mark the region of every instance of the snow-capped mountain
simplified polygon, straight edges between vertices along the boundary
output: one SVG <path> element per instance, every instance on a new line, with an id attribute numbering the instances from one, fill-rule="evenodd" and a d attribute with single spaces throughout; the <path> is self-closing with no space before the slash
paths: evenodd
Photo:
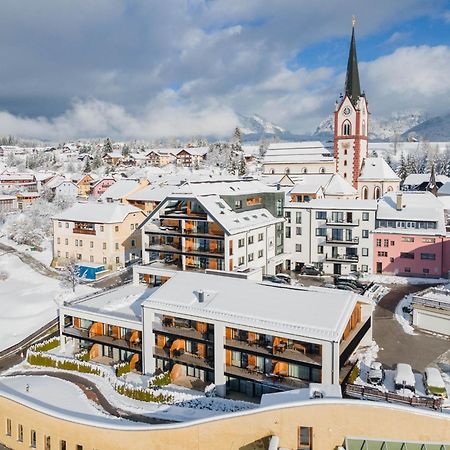
<path id="1" fill-rule="evenodd" d="M 402 134 L 402 138 L 408 138 L 411 134 L 420 139 L 425 139 L 429 141 L 450 141 L 450 113 L 440 116 L 434 117 L 417 124 Z"/>
<path id="2" fill-rule="evenodd" d="M 280 126 L 273 123 L 256 114 L 255 114 L 250 117 L 239 114 L 239 126 L 242 136 L 245 141 L 257 141 L 263 139 L 271 139 L 276 138 L 282 140 L 291 140 L 297 137 L 291 134 L 290 132 Z"/>
<path id="3" fill-rule="evenodd" d="M 396 113 L 387 118 L 378 118 L 371 115 L 369 126 L 369 139 L 382 141 L 391 139 L 396 135 L 402 135 L 408 132 L 411 128 L 423 123 L 426 119 L 425 115 L 420 112 L 406 112 L 404 113 Z M 330 139 L 333 135 L 333 115 L 330 115 L 319 124 L 313 135 L 317 139 Z"/>

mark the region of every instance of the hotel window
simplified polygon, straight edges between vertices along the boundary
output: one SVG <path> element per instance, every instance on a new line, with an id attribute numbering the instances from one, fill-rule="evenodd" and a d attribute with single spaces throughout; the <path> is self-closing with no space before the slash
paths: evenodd
<path id="1" fill-rule="evenodd" d="M 60 443 L 60 450 L 67 450 L 67 445 L 65 440 L 61 440 Z"/>
<path id="2" fill-rule="evenodd" d="M 244 247 L 245 243 L 245 240 L 246 239 L 242 238 L 238 240 L 238 246 L 239 248 Z"/>
<path id="3" fill-rule="evenodd" d="M 35 448 L 36 448 L 36 432 L 35 430 L 31 430 L 30 437 L 30 447 Z"/>
<path id="4" fill-rule="evenodd" d="M 107 246 L 106 242 L 104 242 L 103 245 L 103 250 L 106 250 Z"/>
<path id="5" fill-rule="evenodd" d="M 327 215 L 326 211 L 316 211 L 316 219 L 319 220 L 326 220 L 327 216 Z"/>
<path id="6" fill-rule="evenodd" d="M 94 242 L 92 241 L 90 241 L 90 248 L 93 248 L 94 246 Z"/>
<path id="7" fill-rule="evenodd" d="M 241 209 L 242 207 L 242 200 L 236 200 L 235 203 L 235 208 L 237 209 Z"/>
<path id="8" fill-rule="evenodd" d="M 291 213 L 290 211 L 286 211 L 285 213 L 285 217 L 287 221 L 287 223 L 291 223 Z"/>
<path id="9" fill-rule="evenodd" d="M 362 230 L 362 238 L 368 238 L 369 236 L 369 231 L 367 230 Z"/>
<path id="10" fill-rule="evenodd" d="M 421 253 L 421 259 L 424 260 L 434 260 L 436 259 L 436 255 L 433 253 Z"/>
<path id="11" fill-rule="evenodd" d="M 134 224 L 130 224 L 130 228 L 133 232 L 134 228 Z"/>
<path id="12" fill-rule="evenodd" d="M 296 224 L 301 224 L 302 222 L 302 213 L 300 212 L 296 212 Z"/>
<path id="13" fill-rule="evenodd" d="M 362 265 L 361 267 L 361 271 L 364 272 L 368 272 L 368 266 L 366 265 Z"/>
<path id="14" fill-rule="evenodd" d="M 65 241 L 65 245 L 68 245 L 68 238 L 66 238 Z"/>
<path id="15" fill-rule="evenodd" d="M 435 238 L 423 238 L 422 241 L 424 243 L 435 243 Z"/>
<path id="16" fill-rule="evenodd" d="M 239 257 L 238 260 L 238 265 L 243 265 L 244 263 L 244 257 L 242 256 L 243 257 Z"/>
<path id="17" fill-rule="evenodd" d="M 57 244 L 60 244 L 60 239 L 58 236 L 57 240 Z"/>
<path id="18" fill-rule="evenodd" d="M 389 247 L 389 240 L 388 239 L 384 239 L 383 244 L 384 242 L 384 247 Z"/>
<path id="19" fill-rule="evenodd" d="M 298 450 L 312 450 L 312 427 L 309 427 L 302 426 L 298 427 Z"/>
<path id="20" fill-rule="evenodd" d="M 46 436 L 45 439 L 45 450 L 51 450 L 51 440 L 50 436 Z"/>
<path id="21" fill-rule="evenodd" d="M 350 271 L 353 272 L 357 272 L 357 265 L 355 264 L 351 264 L 350 267 Z"/>
<path id="22" fill-rule="evenodd" d="M 69 252 L 66 252 L 65 255 L 66 258 L 69 258 Z"/>
<path id="23" fill-rule="evenodd" d="M 291 236 L 291 227 L 286 227 L 285 230 L 285 236 L 286 238 L 290 238 Z"/>
<path id="24" fill-rule="evenodd" d="M 100 225 L 100 231 L 103 232 L 104 230 L 104 226 L 102 225 Z"/>
<path id="25" fill-rule="evenodd" d="M 20 442 L 23 442 L 23 427 L 20 423 L 18 426 L 18 436 L 17 440 Z"/>
<path id="26" fill-rule="evenodd" d="M 252 253 L 251 252 L 248 256 L 248 261 L 250 262 L 254 260 L 254 254 Z"/>
<path id="27" fill-rule="evenodd" d="M 6 435 L 11 436 L 11 430 L 12 426 L 11 419 L 7 418 L 6 421 Z"/>
<path id="28" fill-rule="evenodd" d="M 119 250 L 119 243 L 115 243 L 115 250 Z"/>
<path id="29" fill-rule="evenodd" d="M 302 233 L 302 228 L 300 227 L 296 227 L 296 235 L 301 235 Z"/>
<path id="30" fill-rule="evenodd" d="M 324 252 L 324 246 L 320 245 L 317 248 L 317 253 L 319 254 L 323 254 Z"/>
<path id="31" fill-rule="evenodd" d="M 62 222 L 58 222 L 58 227 L 61 228 L 62 226 Z"/>
<path id="32" fill-rule="evenodd" d="M 69 228 L 69 224 L 67 221 L 65 224 L 66 229 L 67 228 Z"/>
<path id="33" fill-rule="evenodd" d="M 264 253 L 263 250 L 259 250 L 258 253 L 258 258 L 262 258 Z"/>
<path id="34" fill-rule="evenodd" d="M 391 239 L 390 244 L 392 246 L 396 245 L 395 244 L 395 241 L 392 241 Z"/>
<path id="35" fill-rule="evenodd" d="M 253 244 L 254 240 L 254 236 L 252 235 L 248 237 L 248 243 L 249 245 Z"/>
<path id="36" fill-rule="evenodd" d="M 117 224 L 115 227 L 115 232 L 118 232 L 119 231 L 119 227 Z"/>
<path id="37" fill-rule="evenodd" d="M 387 257 L 388 255 L 388 253 L 384 251 L 379 251 L 378 254 L 379 257 Z"/>
<path id="38" fill-rule="evenodd" d="M 77 254 L 76 257 L 77 255 L 77 260 L 81 260 L 82 258 L 82 254 Z"/>
<path id="39" fill-rule="evenodd" d="M 61 256 L 61 252 L 59 251 L 57 251 L 57 256 L 60 257 Z"/>
<path id="40" fill-rule="evenodd" d="M 90 258 L 90 262 L 94 262 L 94 258 L 91 254 Z"/>
<path id="41" fill-rule="evenodd" d="M 78 239 L 75 239 L 75 246 L 78 246 Z"/>
<path id="42" fill-rule="evenodd" d="M 105 257 L 103 257 L 103 264 L 106 264 L 107 262 L 107 258 Z"/>
<path id="43" fill-rule="evenodd" d="M 367 248 L 362 248 L 362 256 L 368 256 L 369 254 L 369 249 Z"/>
<path id="44" fill-rule="evenodd" d="M 408 252 L 401 252 L 400 254 L 400 258 L 407 259 L 414 259 L 414 253 Z"/>
<path id="45" fill-rule="evenodd" d="M 116 257 L 115 260 L 117 265 L 118 264 L 120 263 L 120 257 Z"/>
<path id="46" fill-rule="evenodd" d="M 376 245 L 377 247 L 381 247 L 381 244 L 382 240 L 380 239 L 376 239 Z"/>
<path id="47" fill-rule="evenodd" d="M 258 241 L 263 241 L 264 237 L 264 234 L 263 233 L 259 233 L 258 236 Z"/>
<path id="48" fill-rule="evenodd" d="M 368 221 L 369 219 L 369 213 L 367 212 L 363 212 L 362 215 L 362 220 L 364 221 Z"/>
<path id="49" fill-rule="evenodd" d="M 326 230 L 327 232 L 326 228 L 316 228 L 316 236 L 326 236 Z"/>
<path id="50" fill-rule="evenodd" d="M 301 244 L 296 244 L 295 249 L 296 252 L 300 252 L 302 251 L 302 247 Z"/>
<path id="51" fill-rule="evenodd" d="M 80 248 L 82 245 L 83 247 L 83 242 L 80 238 L 79 243 Z"/>

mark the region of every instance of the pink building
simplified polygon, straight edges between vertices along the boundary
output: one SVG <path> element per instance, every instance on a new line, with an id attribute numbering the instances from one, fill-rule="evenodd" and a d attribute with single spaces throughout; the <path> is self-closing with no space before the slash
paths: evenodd
<path id="1" fill-rule="evenodd" d="M 438 277 L 447 276 L 450 266 L 450 238 L 446 234 L 443 205 L 435 196 L 428 192 L 405 192 L 394 194 L 386 194 L 379 202 L 377 211 L 376 226 L 374 233 L 374 268 L 376 273 L 390 274 L 406 276 Z"/>
<path id="2" fill-rule="evenodd" d="M 106 190 L 108 188 L 115 183 L 115 182 L 114 178 L 110 177 L 105 177 L 100 179 L 92 181 L 91 184 L 91 192 L 90 192 L 93 197 L 98 197 L 103 194 Z"/>

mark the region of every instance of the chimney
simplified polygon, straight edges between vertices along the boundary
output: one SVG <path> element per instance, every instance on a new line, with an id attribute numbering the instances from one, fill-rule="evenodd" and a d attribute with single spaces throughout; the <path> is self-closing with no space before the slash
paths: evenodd
<path id="1" fill-rule="evenodd" d="M 396 209 L 397 211 L 401 211 L 402 209 L 402 193 L 400 192 L 398 192 L 396 198 Z"/>
<path id="2" fill-rule="evenodd" d="M 197 294 L 198 294 L 198 299 L 199 303 L 203 303 L 205 298 L 205 294 L 203 290 L 199 290 Z"/>

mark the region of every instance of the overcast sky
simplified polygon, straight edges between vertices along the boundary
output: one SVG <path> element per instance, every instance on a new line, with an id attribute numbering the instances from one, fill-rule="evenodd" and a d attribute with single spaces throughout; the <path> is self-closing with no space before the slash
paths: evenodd
<path id="1" fill-rule="evenodd" d="M 356 30 L 361 84 L 367 95 L 371 112 L 378 116 L 409 110 L 419 110 L 435 116 L 450 110 L 450 10 L 445 0 L 104 0 L 0 0 L 0 133 L 47 139 L 64 139 L 95 136 L 122 138 L 146 138 L 191 135 L 228 135 L 237 123 L 236 113 L 247 115 L 256 113 L 296 133 L 312 131 L 333 109 L 335 100 L 343 88 L 353 13 L 357 16 Z"/>

